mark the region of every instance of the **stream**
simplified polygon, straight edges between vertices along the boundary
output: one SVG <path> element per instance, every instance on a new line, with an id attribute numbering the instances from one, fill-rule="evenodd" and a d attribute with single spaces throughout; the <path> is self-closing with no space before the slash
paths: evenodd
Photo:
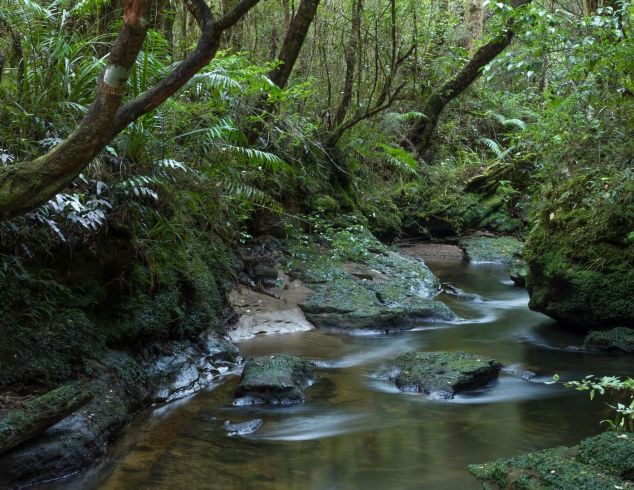
<path id="1" fill-rule="evenodd" d="M 627 357 L 569 351 L 565 347 L 583 343 L 582 336 L 559 329 L 551 319 L 527 309 L 528 293 L 511 285 L 504 266 L 489 264 L 470 265 L 460 262 L 427 262 L 439 279 L 483 298 L 482 302 L 466 302 L 443 294 L 442 298 L 463 320 L 451 323 L 430 323 L 400 334 L 354 336 L 314 331 L 278 336 L 261 337 L 238 344 L 245 357 L 285 352 L 317 361 L 318 383 L 307 390 L 306 404 L 282 408 L 238 407 L 231 406 L 238 376 L 227 377 L 225 383 L 136 419 L 100 465 L 73 478 L 50 484 L 46 488 L 83 489 L 261 489 L 477 489 L 482 487 L 467 471 L 466 465 L 559 445 L 574 445 L 582 438 L 600 432 L 600 421 L 608 416 L 602 400 L 589 401 L 587 394 L 544 383 L 557 373 L 567 380 L 590 374 L 629 374 Z M 401 393 L 377 375 L 397 354 L 413 350 L 461 350 L 495 358 L 506 366 L 499 379 L 486 387 L 457 395 L 454 400 L 436 400 L 422 394 Z M 257 432 L 246 436 L 229 436 L 223 428 L 224 421 L 239 422 L 258 418 L 265 422 Z M 529 380 L 521 377 L 523 370 L 537 374 Z"/>

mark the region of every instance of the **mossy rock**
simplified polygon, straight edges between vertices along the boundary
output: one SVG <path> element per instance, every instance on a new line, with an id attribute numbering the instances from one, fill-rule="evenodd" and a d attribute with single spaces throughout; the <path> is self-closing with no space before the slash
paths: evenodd
<path id="1" fill-rule="evenodd" d="M 36 436 L 90 402 L 93 394 L 74 383 L 60 387 L 45 394 L 28 401 L 21 407 L 0 415 L 0 456 L 14 447 Z"/>
<path id="2" fill-rule="evenodd" d="M 446 399 L 453 398 L 456 392 L 485 385 L 498 377 L 502 365 L 493 359 L 462 352 L 412 352 L 400 355 L 396 360 L 389 377 L 401 391 L 422 392 Z"/>
<path id="3" fill-rule="evenodd" d="M 521 263 L 522 249 L 522 243 L 514 237 L 508 236 L 495 237 L 485 236 L 471 236 L 460 240 L 460 246 L 464 248 L 468 260 L 473 263 L 496 263 L 514 265 Z"/>
<path id="4" fill-rule="evenodd" d="M 579 446 L 571 448 L 559 447 L 522 455 L 507 459 L 502 459 L 489 463 L 469 465 L 469 470 L 482 484 L 485 489 L 530 490 L 555 489 L 564 490 L 590 490 L 624 488 L 634 488 L 634 483 L 630 480 L 634 463 L 634 434 L 607 433 L 583 440 Z"/>
<path id="5" fill-rule="evenodd" d="M 545 204 L 525 245 L 524 254 L 529 269 L 526 284 L 531 298 L 529 306 L 565 324 L 582 331 L 629 327 L 634 323 L 634 304 L 631 293 L 634 289 L 634 242 L 630 238 L 634 224 L 634 182 L 630 173 L 618 172 L 611 176 L 590 174 L 580 175 L 552 187 L 541 198 Z"/>
<path id="6" fill-rule="evenodd" d="M 234 404 L 240 405 L 253 404 L 278 404 L 285 405 L 305 402 L 304 389 L 314 383 L 316 378 L 308 362 L 297 357 L 286 355 L 273 355 L 250 359 L 245 365 L 240 382 L 235 392 L 235 399 Z"/>
<path id="7" fill-rule="evenodd" d="M 37 437 L 15 448 L 0 458 L 0 488 L 19 488 L 69 475 L 93 464 L 96 458 L 103 456 L 113 439 L 123 428 L 129 419 L 130 413 L 138 400 L 123 392 L 117 380 L 108 376 L 99 380 L 93 381 L 86 385 L 86 390 L 92 394 L 92 400 L 86 406 L 59 422 Z"/>
<path id="8" fill-rule="evenodd" d="M 585 439 L 579 444 L 579 450 L 576 459 L 582 463 L 600 468 L 607 473 L 615 475 L 628 480 L 634 480 L 634 433 L 620 433 L 613 431 L 607 431 L 601 435 Z"/>
<path id="9" fill-rule="evenodd" d="M 634 329 L 623 327 L 619 327 L 611 330 L 601 331 L 592 331 L 586 336 L 584 346 L 588 349 L 615 352 L 619 352 L 634 353 Z"/>

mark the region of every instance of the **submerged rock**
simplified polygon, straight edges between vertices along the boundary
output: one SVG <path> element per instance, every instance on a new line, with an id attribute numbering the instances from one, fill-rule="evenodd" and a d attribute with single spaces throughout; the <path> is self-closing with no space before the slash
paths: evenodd
<path id="1" fill-rule="evenodd" d="M 591 331 L 586 337 L 584 345 L 585 349 L 617 352 L 634 353 L 634 329 L 623 327 L 619 327 L 611 330 L 603 331 Z"/>
<path id="2" fill-rule="evenodd" d="M 238 423 L 231 423 L 230 421 L 226 421 L 223 427 L 227 432 L 229 436 L 244 435 L 252 434 L 258 430 L 263 424 L 263 419 L 255 419 L 250 421 Z"/>
<path id="3" fill-rule="evenodd" d="M 583 440 L 579 445 L 572 448 L 560 447 L 536 452 L 483 464 L 471 464 L 468 469 L 482 484 L 485 489 L 505 489 L 514 490 L 555 488 L 562 490 L 583 490 L 632 488 L 634 483 L 634 433 L 609 432 Z"/>
<path id="4" fill-rule="evenodd" d="M 506 236 L 495 237 L 493 236 L 481 236 L 476 235 L 468 237 L 462 238 L 459 243 L 465 250 L 467 258 L 470 262 L 477 263 L 494 263 L 514 265 L 521 263 L 522 243 L 514 237 Z"/>
<path id="5" fill-rule="evenodd" d="M 461 289 L 454 286 L 450 284 L 443 284 L 443 291 L 447 294 L 456 298 L 463 301 L 470 302 L 481 302 L 483 298 L 479 295 L 474 293 L 467 293 Z"/>
<path id="6" fill-rule="evenodd" d="M 228 340 L 213 332 L 203 334 L 197 346 L 186 343 L 175 343 L 170 347 L 171 353 L 160 357 L 151 364 L 149 371 L 158 384 L 155 397 L 155 401 L 162 403 L 174 401 L 192 395 L 209 385 L 220 376 L 239 365 L 242 361 L 238 348 Z"/>
<path id="7" fill-rule="evenodd" d="M 238 405 L 257 404 L 288 404 L 301 403 L 305 401 L 304 389 L 314 383 L 316 379 L 309 362 L 293 356 L 285 355 L 273 355 L 250 359 L 245 365 L 240 382 L 235 392 L 235 399 L 234 404 Z"/>
<path id="8" fill-rule="evenodd" d="M 462 352 L 410 352 L 399 356 L 396 360 L 392 370 L 389 375 L 389 379 L 395 382 L 398 388 L 403 391 L 422 392 L 446 399 L 452 398 L 457 391 L 483 386 L 498 377 L 502 365 L 493 359 Z"/>

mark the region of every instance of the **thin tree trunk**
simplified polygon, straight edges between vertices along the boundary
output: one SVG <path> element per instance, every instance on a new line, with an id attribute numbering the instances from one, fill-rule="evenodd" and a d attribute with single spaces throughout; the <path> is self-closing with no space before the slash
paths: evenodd
<path id="1" fill-rule="evenodd" d="M 352 19 L 352 27 L 348 43 L 345 50 L 346 73 L 345 74 L 344 86 L 342 92 L 342 97 L 333 121 L 333 125 L 332 129 L 342 124 L 350 108 L 352 102 L 359 41 L 361 26 L 361 20 L 363 8 L 363 0 L 353 0 Z"/>
<path id="2" fill-rule="evenodd" d="M 290 23 L 278 57 L 280 64 L 275 67 L 269 74 L 269 78 L 280 88 L 285 88 L 296 62 L 318 8 L 320 0 L 302 0 L 295 15 Z"/>
<path id="3" fill-rule="evenodd" d="M 419 118 L 405 139 L 404 144 L 412 149 L 420 156 L 425 155 L 429 149 L 440 117 L 446 105 L 466 90 L 480 75 L 484 67 L 492 61 L 509 46 L 514 36 L 512 21 L 510 21 L 503 32 L 495 37 L 476 51 L 470 61 L 453 77 L 432 94 L 426 102 L 422 110 L 424 117 Z M 532 0 L 520 0 L 514 7 L 518 7 L 529 4 Z"/>
<path id="4" fill-rule="evenodd" d="M 464 35 L 462 44 L 467 50 L 471 51 L 478 39 L 480 39 L 483 32 L 484 14 L 481 0 L 466 0 L 463 25 L 464 23 Z"/>
<path id="5" fill-rule="evenodd" d="M 269 72 L 268 76 L 272 82 L 282 89 L 286 87 L 289 79 L 303 46 L 310 27 L 316 14 L 320 0 L 302 0 L 295 15 L 291 21 L 277 59 L 280 63 Z M 254 144 L 262 132 L 264 127 L 265 122 L 269 115 L 275 111 L 275 107 L 271 104 L 267 104 L 265 100 L 261 102 L 254 112 L 259 116 L 259 120 L 254 123 L 246 130 L 248 144 Z"/>

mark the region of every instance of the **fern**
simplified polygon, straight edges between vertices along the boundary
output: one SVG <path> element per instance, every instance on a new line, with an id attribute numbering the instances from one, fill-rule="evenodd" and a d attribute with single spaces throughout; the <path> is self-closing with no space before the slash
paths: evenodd
<path id="1" fill-rule="evenodd" d="M 398 169 L 403 170 L 407 173 L 416 174 L 418 173 L 418 163 L 414 157 L 407 151 L 401 148 L 394 147 L 382 144 L 378 145 L 387 153 L 389 162 Z"/>
<path id="2" fill-rule="evenodd" d="M 292 167 L 279 157 L 272 153 L 245 147 L 227 144 L 223 144 L 218 146 L 221 151 L 226 152 L 238 157 L 246 164 L 253 166 L 262 167 L 274 172 L 281 171 L 288 173 L 292 173 Z"/>
<path id="3" fill-rule="evenodd" d="M 524 130 L 526 127 L 526 123 L 518 118 L 507 118 L 503 115 L 489 110 L 485 114 L 488 116 L 492 117 L 501 125 L 506 128 L 513 127 L 520 130 Z"/>
<path id="4" fill-rule="evenodd" d="M 481 138 L 481 141 L 490 149 L 494 152 L 498 160 L 502 160 L 507 157 L 514 148 L 513 145 L 507 149 L 503 149 L 501 145 L 497 142 L 489 138 Z"/>

